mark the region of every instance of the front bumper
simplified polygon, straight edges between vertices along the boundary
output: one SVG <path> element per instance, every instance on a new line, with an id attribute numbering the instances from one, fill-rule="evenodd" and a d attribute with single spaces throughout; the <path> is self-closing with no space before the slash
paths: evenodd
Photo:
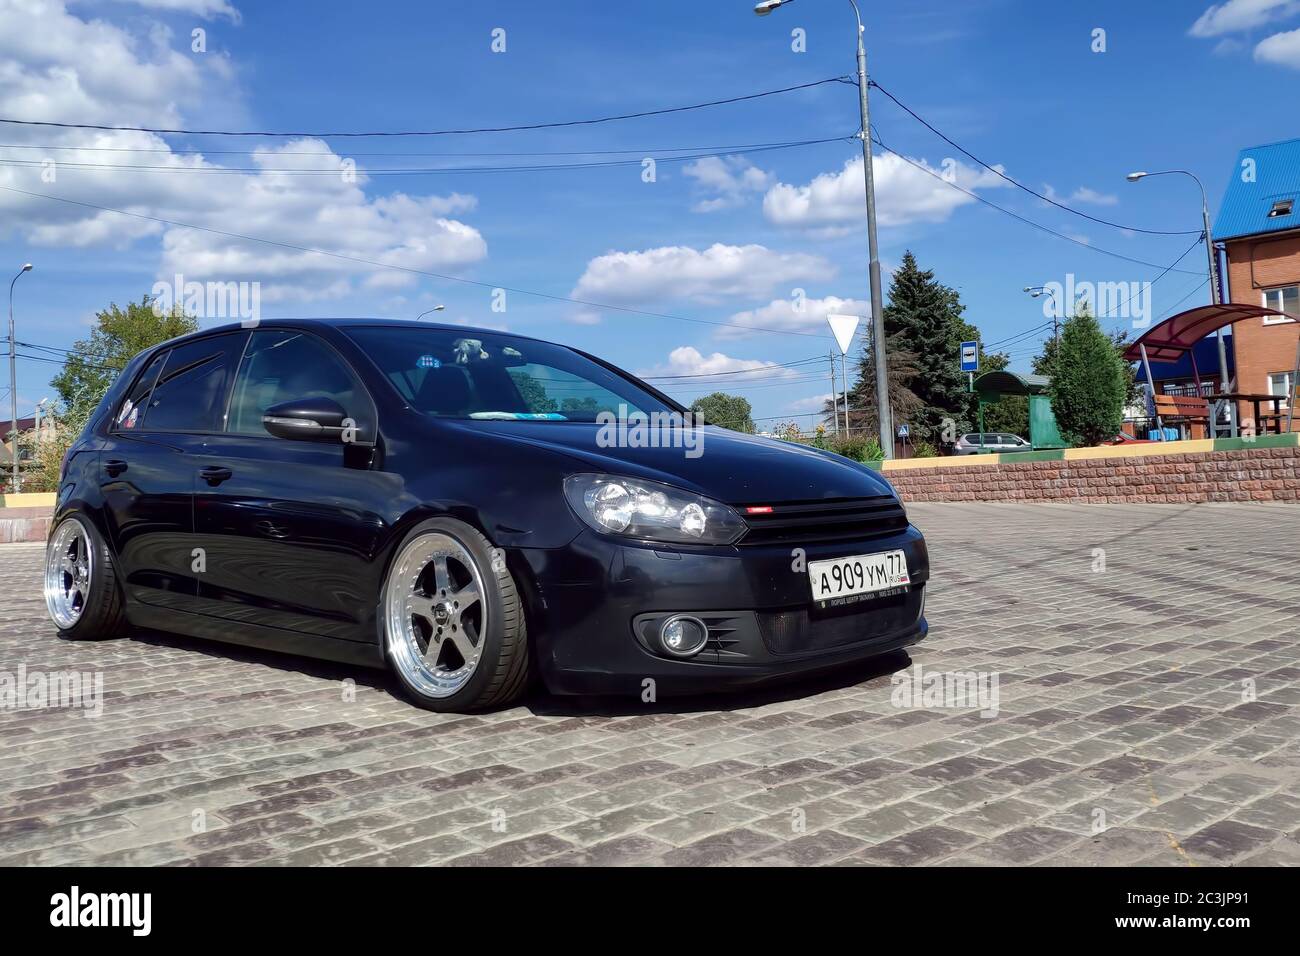
<path id="1" fill-rule="evenodd" d="M 920 642 L 928 631 L 923 607 L 929 575 L 928 553 L 921 532 L 910 526 L 893 534 L 831 544 L 742 546 L 702 549 L 641 546 L 586 530 L 563 550 L 519 549 L 535 598 L 530 610 L 530 638 L 534 639 L 541 676 L 550 692 L 561 694 L 641 694 L 653 679 L 656 695 L 688 694 L 743 687 L 830 670 Z M 813 607 L 807 562 L 896 549 L 906 551 L 912 586 L 907 592 L 835 609 Z M 671 612 L 695 615 L 709 627 L 710 641 L 698 656 L 685 660 L 660 656 L 648 637 Z"/>

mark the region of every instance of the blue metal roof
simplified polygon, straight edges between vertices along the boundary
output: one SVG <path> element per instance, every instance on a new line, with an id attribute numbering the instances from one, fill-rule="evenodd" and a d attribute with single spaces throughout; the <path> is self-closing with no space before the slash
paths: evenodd
<path id="1" fill-rule="evenodd" d="M 1219 241 L 1300 228 L 1300 138 L 1246 148 L 1240 151 L 1214 225 L 1214 238 Z M 1270 217 L 1269 212 L 1277 202 L 1292 199 L 1292 211 L 1287 215 Z"/>
<path id="2" fill-rule="evenodd" d="M 1149 359 L 1154 381 L 1174 381 L 1193 378 L 1193 367 L 1192 356 L 1194 351 L 1196 366 L 1204 378 L 1218 377 L 1219 367 L 1217 337 L 1212 334 L 1194 343 L 1193 352 L 1184 352 L 1178 360 L 1172 362 Z M 1224 337 L 1225 351 L 1230 379 L 1236 376 L 1235 357 L 1235 335 L 1228 334 Z"/>

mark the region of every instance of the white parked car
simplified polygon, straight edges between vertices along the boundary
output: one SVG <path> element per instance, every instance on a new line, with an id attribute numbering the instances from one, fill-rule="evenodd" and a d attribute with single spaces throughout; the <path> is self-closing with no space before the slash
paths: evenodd
<path id="1" fill-rule="evenodd" d="M 986 453 L 1001 453 L 1032 450 L 1031 443 L 1013 434 L 1007 433 L 983 433 L 982 438 L 980 433 L 969 433 L 960 437 L 954 446 L 954 455 L 966 455 Z"/>

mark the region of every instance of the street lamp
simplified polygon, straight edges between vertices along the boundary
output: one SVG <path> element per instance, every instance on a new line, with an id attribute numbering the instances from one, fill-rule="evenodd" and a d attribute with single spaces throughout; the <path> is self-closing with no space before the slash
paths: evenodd
<path id="1" fill-rule="evenodd" d="M 857 26 L 857 73 L 861 122 L 859 137 L 862 143 L 869 252 L 869 272 L 872 314 L 872 329 L 880 444 L 886 458 L 892 458 L 894 442 L 889 402 L 888 379 L 880 269 L 878 251 L 874 184 L 871 149 L 866 56 L 863 37 L 864 29 L 856 0 L 849 0 L 854 12 Z M 762 0 L 753 9 L 758 16 L 766 16 L 778 7 L 790 3 L 794 0 Z"/>
<path id="2" fill-rule="evenodd" d="M 1045 287 L 1024 287 L 1023 291 L 1035 299 L 1045 295 L 1051 299 L 1053 308 L 1052 313 L 1052 318 L 1054 330 L 1053 337 L 1059 343 L 1059 303 L 1053 291 Z"/>
<path id="3" fill-rule="evenodd" d="M 421 313 L 416 317 L 416 321 L 418 321 L 431 312 L 439 312 L 445 310 L 445 305 L 440 304 Z"/>
<path id="4" fill-rule="evenodd" d="M 1200 179 L 1190 171 L 1179 169 L 1174 169 L 1155 172 L 1137 171 L 1127 174 L 1126 179 L 1130 182 L 1135 182 L 1150 176 L 1178 174 L 1192 178 L 1197 184 L 1202 196 L 1202 213 L 1204 236 L 1206 245 L 1211 304 L 1216 305 L 1221 302 L 1220 287 L 1216 258 L 1213 244 L 1206 191 Z M 1228 391 L 1228 370 L 1224 337 L 1221 326 L 1216 332 L 1217 338 L 1221 379 L 1220 384 L 1221 391 Z"/>
<path id="5" fill-rule="evenodd" d="M 19 429 L 17 413 L 16 358 L 16 342 L 13 309 L 13 290 L 15 282 L 25 273 L 31 271 L 33 267 L 31 263 L 25 263 L 11 282 L 9 290 L 9 357 L 12 440 L 12 459 L 13 489 L 16 494 L 20 490 L 18 444 Z"/>

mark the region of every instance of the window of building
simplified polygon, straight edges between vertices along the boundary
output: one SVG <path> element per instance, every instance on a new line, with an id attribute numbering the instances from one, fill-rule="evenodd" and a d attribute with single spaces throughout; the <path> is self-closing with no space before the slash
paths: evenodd
<path id="1" fill-rule="evenodd" d="M 1280 406 L 1288 408 L 1293 387 L 1291 371 L 1271 373 L 1268 378 L 1269 384 L 1269 395 L 1282 396 L 1286 399 Z"/>
<path id="2" fill-rule="evenodd" d="M 1277 218 L 1290 215 L 1293 210 L 1294 204 L 1294 199 L 1286 199 L 1277 201 L 1273 204 L 1267 216 L 1269 218 Z"/>
<path id="3" fill-rule="evenodd" d="M 1263 306 L 1285 313 L 1293 318 L 1283 318 L 1276 316 L 1265 316 L 1264 324 L 1276 324 L 1296 321 L 1300 316 L 1300 285 L 1293 285 L 1263 291 Z"/>

